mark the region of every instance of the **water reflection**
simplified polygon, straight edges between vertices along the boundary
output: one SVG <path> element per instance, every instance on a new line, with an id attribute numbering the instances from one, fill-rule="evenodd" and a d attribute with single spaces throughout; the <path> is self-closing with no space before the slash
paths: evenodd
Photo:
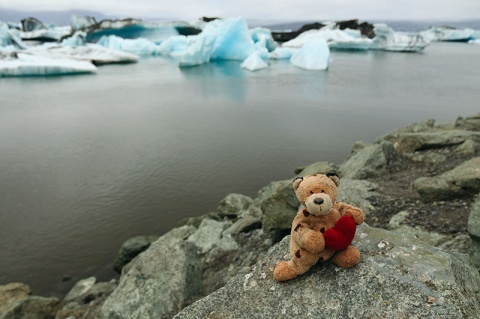
<path id="1" fill-rule="evenodd" d="M 245 72 L 247 72 L 240 67 L 241 61 L 216 61 L 213 62 L 194 67 L 186 68 L 181 68 L 181 72 L 191 89 L 193 89 L 197 92 L 201 93 L 203 97 L 209 98 L 218 96 L 237 102 L 242 102 L 245 100 L 246 92 L 246 82 Z"/>

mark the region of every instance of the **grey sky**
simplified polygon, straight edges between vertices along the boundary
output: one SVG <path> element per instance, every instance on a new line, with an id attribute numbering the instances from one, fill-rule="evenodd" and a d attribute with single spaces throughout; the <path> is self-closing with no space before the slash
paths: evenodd
<path id="1" fill-rule="evenodd" d="M 218 0 L 178 0 L 172 1 L 150 0 L 0 0 L 0 8 L 28 11 L 44 11 L 57 10 L 84 9 L 101 12 L 108 15 L 113 15 L 144 18 L 175 18 L 187 20 L 195 19 L 201 16 L 217 16 L 226 17 L 239 15 L 252 19 L 299 20 L 316 20 L 357 18 L 364 19 L 436 19 L 443 20 L 480 19 L 480 0 L 338 0 L 244 0 L 240 1 Z"/>

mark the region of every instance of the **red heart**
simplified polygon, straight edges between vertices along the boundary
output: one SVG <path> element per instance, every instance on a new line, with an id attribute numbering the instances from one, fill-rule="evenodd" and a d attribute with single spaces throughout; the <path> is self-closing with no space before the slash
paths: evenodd
<path id="1" fill-rule="evenodd" d="M 356 229 L 356 224 L 351 216 L 344 216 L 339 219 L 334 227 L 329 229 L 325 231 L 324 236 L 325 242 L 325 246 L 334 250 L 342 250 L 347 248 L 351 243 L 355 235 Z"/>

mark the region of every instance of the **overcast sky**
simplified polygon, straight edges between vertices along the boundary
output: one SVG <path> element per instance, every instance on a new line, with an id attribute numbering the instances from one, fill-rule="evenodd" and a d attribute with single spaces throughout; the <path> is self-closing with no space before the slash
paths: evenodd
<path id="1" fill-rule="evenodd" d="M 0 8 L 27 11 L 40 11 L 82 9 L 99 11 L 105 14 L 126 17 L 149 18 L 176 18 L 186 20 L 191 20 L 203 16 L 213 16 L 226 17 L 240 15 L 250 19 L 283 20 L 317 20 L 358 18 L 363 19 L 434 19 L 445 20 L 480 19 L 480 0 L 244 0 L 240 1 L 218 0 L 177 0 L 173 1 L 157 0 L 0 0 Z"/>

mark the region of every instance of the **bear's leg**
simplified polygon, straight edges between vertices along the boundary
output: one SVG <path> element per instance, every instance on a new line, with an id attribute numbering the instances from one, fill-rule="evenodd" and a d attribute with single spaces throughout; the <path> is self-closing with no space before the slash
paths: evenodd
<path id="1" fill-rule="evenodd" d="M 306 272 L 314 265 L 315 265 L 319 258 L 319 254 L 313 254 L 303 249 L 298 249 L 292 257 L 291 261 L 284 261 L 277 264 L 274 270 L 274 279 L 278 281 L 284 281 L 292 279 Z"/>
<path id="2" fill-rule="evenodd" d="M 339 251 L 335 252 L 335 253 L 332 258 L 333 263 L 339 267 L 344 268 L 348 268 L 352 267 L 358 263 L 360 259 L 360 254 L 359 250 L 355 247 L 351 245 L 346 248 L 346 249 Z"/>

